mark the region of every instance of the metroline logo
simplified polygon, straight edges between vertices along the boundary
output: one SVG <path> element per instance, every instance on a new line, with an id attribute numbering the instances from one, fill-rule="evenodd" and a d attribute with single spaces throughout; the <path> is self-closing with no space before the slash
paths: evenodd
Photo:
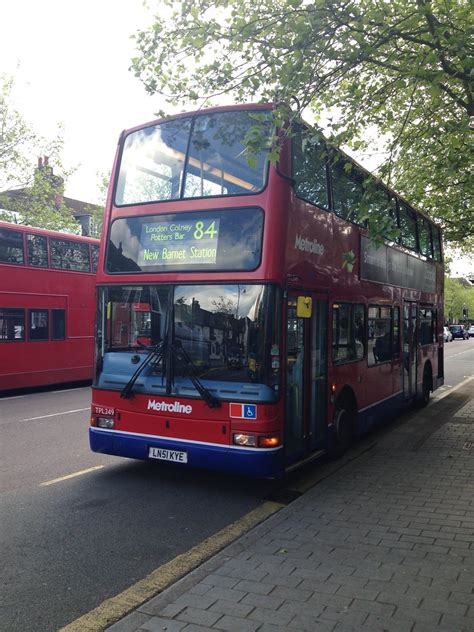
<path id="1" fill-rule="evenodd" d="M 300 250 L 304 252 L 308 252 L 314 254 L 323 255 L 325 250 L 323 244 L 320 244 L 317 240 L 313 239 L 312 241 L 302 236 L 297 234 L 295 239 L 295 243 L 294 248 Z"/>
<path id="2" fill-rule="evenodd" d="M 177 401 L 170 403 L 163 401 L 148 400 L 147 410 L 151 410 L 167 412 L 182 413 L 187 414 L 191 414 L 193 409 L 191 405 L 184 405 Z"/>

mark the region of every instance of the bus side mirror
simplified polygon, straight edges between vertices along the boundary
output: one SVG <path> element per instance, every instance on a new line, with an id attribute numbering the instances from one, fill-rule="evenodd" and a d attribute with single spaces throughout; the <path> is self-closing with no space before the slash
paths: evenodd
<path id="1" fill-rule="evenodd" d="M 310 318 L 312 314 L 312 297 L 308 296 L 297 296 L 297 318 Z"/>

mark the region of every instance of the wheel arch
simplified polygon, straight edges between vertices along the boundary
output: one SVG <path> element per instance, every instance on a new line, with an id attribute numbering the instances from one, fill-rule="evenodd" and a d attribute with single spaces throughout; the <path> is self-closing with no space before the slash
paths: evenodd
<path id="1" fill-rule="evenodd" d="M 348 385 L 344 385 L 336 396 L 334 403 L 334 415 L 333 420 L 334 428 L 334 432 L 328 452 L 334 458 L 339 458 L 348 450 L 352 443 L 353 439 L 357 432 L 357 416 L 358 410 L 356 397 L 352 388 Z"/>
<path id="2" fill-rule="evenodd" d="M 430 391 L 433 391 L 433 369 L 432 364 L 430 359 L 427 359 L 424 364 L 423 366 L 422 379 L 422 385 L 425 379 L 425 375 L 429 377 L 429 381 Z"/>
<path id="3" fill-rule="evenodd" d="M 335 401 L 335 411 L 340 408 L 344 408 L 356 416 L 358 412 L 357 398 L 352 387 L 348 385 L 344 385 L 336 396 Z"/>

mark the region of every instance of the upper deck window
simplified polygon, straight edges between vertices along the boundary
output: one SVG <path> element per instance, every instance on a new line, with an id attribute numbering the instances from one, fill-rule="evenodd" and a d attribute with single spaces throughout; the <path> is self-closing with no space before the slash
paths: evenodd
<path id="1" fill-rule="evenodd" d="M 371 218 L 378 223 L 383 223 L 381 227 L 385 238 L 389 240 L 396 237 L 397 223 L 396 201 L 380 184 L 373 184 L 373 181 L 367 180 L 364 198 L 364 202 L 362 210 L 369 220 Z"/>
<path id="2" fill-rule="evenodd" d="M 442 260 L 441 234 L 439 228 L 433 225 L 432 226 L 433 247 L 434 253 L 434 257 L 436 261 L 441 262 Z"/>
<path id="3" fill-rule="evenodd" d="M 265 187 L 267 169 L 266 150 L 257 151 L 249 160 L 245 142 L 258 128 L 262 138 L 270 137 L 271 128 L 271 111 L 233 111 L 198 115 L 170 120 L 129 134 L 125 140 L 116 188 L 115 202 L 118 206 L 189 198 L 252 194 L 260 191 Z"/>
<path id="4" fill-rule="evenodd" d="M 24 264 L 24 255 L 23 234 L 19 231 L 4 229 L 0 229 L 0 262 L 3 262 L 15 264 Z"/>
<path id="5" fill-rule="evenodd" d="M 295 182 L 295 190 L 298 196 L 311 203 L 317 206 L 325 208 L 329 208 L 328 186 L 326 169 L 327 161 L 327 150 L 324 142 L 312 138 L 305 130 L 299 129 L 293 142 L 293 175 Z"/>
<path id="6" fill-rule="evenodd" d="M 400 241 L 403 246 L 411 250 L 417 251 L 418 247 L 418 237 L 416 217 L 413 211 L 407 205 L 400 201 L 398 201 L 400 229 Z"/>
<path id="7" fill-rule="evenodd" d="M 69 240 L 50 239 L 51 255 L 51 267 L 57 269 L 70 270 L 84 272 L 90 272 L 89 244 L 85 243 L 74 242 Z"/>
<path id="8" fill-rule="evenodd" d="M 342 159 L 336 159 L 331 165 L 331 174 L 333 198 L 333 206 L 337 215 L 344 219 L 359 223 L 358 213 L 364 202 L 363 174 L 351 163 Z"/>
<path id="9" fill-rule="evenodd" d="M 91 254 L 92 268 L 92 272 L 97 272 L 99 256 L 99 246 L 91 245 Z"/>
<path id="10" fill-rule="evenodd" d="M 427 257 L 433 258 L 431 237 L 430 223 L 427 219 L 421 216 L 418 216 L 418 226 L 419 236 L 420 252 Z"/>
<path id="11" fill-rule="evenodd" d="M 48 267 L 48 261 L 47 238 L 43 236 L 32 234 L 27 234 L 27 243 L 28 265 L 36 267 Z"/>

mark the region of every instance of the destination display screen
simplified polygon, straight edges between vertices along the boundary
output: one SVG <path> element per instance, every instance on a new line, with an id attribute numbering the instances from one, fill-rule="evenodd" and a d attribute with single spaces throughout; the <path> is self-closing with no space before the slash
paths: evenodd
<path id="1" fill-rule="evenodd" d="M 255 207 L 171 213 L 142 216 L 131 216 L 114 220 L 111 226 L 106 254 L 106 270 L 110 273 L 154 273 L 176 271 L 197 271 L 254 270 L 260 265 L 261 257 L 264 216 L 262 209 Z"/>
<path id="2" fill-rule="evenodd" d="M 219 236 L 220 219 L 214 217 L 203 220 L 197 219 L 189 221 L 156 221 L 143 223 L 141 230 L 140 243 L 137 263 L 141 267 L 178 263 L 191 265 L 202 264 L 216 264 Z"/>

